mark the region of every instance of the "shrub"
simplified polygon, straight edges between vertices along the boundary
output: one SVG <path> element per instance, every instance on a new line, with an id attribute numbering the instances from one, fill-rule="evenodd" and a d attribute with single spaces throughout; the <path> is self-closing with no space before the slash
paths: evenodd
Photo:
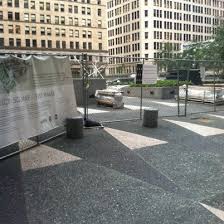
<path id="1" fill-rule="evenodd" d="M 178 84 L 177 80 L 158 80 L 156 84 L 131 84 L 130 87 L 174 87 L 178 86 Z M 179 85 L 181 86 L 182 85 L 187 84 L 187 81 L 179 81 Z M 191 83 L 192 82 L 188 82 L 189 86 Z"/>

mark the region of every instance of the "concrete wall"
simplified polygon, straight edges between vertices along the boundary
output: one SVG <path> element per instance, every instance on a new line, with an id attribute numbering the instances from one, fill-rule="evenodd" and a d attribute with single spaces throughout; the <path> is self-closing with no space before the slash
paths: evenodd
<path id="1" fill-rule="evenodd" d="M 175 95 L 177 91 L 176 92 L 176 88 L 172 87 L 143 87 L 143 98 L 161 99 L 170 99 L 174 98 Z M 141 95 L 141 88 L 139 87 L 125 87 L 125 88 L 121 90 L 124 91 L 124 96 L 136 97 L 140 97 Z"/>
<path id="2" fill-rule="evenodd" d="M 89 104 L 94 104 L 95 102 L 95 94 L 96 90 L 106 89 L 106 80 L 104 79 L 90 79 L 90 86 L 88 90 L 89 100 Z M 83 86 L 82 79 L 74 79 L 73 81 L 75 93 L 76 95 L 76 101 L 78 106 L 83 106 Z"/>

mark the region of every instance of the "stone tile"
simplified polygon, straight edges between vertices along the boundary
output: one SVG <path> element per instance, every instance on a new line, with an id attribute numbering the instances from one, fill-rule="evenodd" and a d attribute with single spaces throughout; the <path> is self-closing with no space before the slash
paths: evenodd
<path id="1" fill-rule="evenodd" d="M 76 156 L 66 153 L 45 145 L 41 145 L 30 150 L 24 152 L 20 154 L 21 165 L 23 171 L 27 171 L 27 170 L 40 168 L 48 166 L 52 166 L 63 163 L 68 162 L 80 160 L 80 158 Z"/>

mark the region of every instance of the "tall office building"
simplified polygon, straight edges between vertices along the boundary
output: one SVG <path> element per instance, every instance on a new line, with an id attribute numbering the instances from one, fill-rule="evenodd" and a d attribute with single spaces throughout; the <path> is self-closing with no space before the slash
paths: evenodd
<path id="1" fill-rule="evenodd" d="M 105 55 L 107 52 L 107 24 L 105 19 L 106 17 L 106 0 L 65 0 L 61 1 L 55 0 L 0 0 L 0 53 L 9 52 L 16 52 L 20 53 L 25 52 L 43 52 L 58 52 L 63 53 L 70 52 L 75 54 L 88 53 L 89 55 L 94 54 L 101 54 Z"/>
<path id="2" fill-rule="evenodd" d="M 167 57 L 166 52 L 166 48 L 173 51 L 167 50 L 168 55 L 171 51 L 175 56 L 180 51 L 184 43 L 199 41 L 206 41 L 210 40 L 215 32 L 217 25 L 223 24 L 224 14 L 224 0 L 108 0 L 107 5 L 108 27 L 108 41 L 109 55 L 128 57 L 124 59 L 117 59 L 115 63 L 125 63 L 125 73 L 135 72 L 135 66 L 130 62 L 134 61 L 130 57 L 154 58 Z M 118 73 L 118 66 L 110 67 L 110 73 Z"/>

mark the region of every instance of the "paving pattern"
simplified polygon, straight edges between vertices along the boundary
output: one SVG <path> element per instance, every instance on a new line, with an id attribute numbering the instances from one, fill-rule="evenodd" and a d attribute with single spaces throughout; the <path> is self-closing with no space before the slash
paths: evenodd
<path id="1" fill-rule="evenodd" d="M 8 224 L 15 223 L 45 224 L 56 223 L 70 224 L 75 223 L 128 223 L 177 224 L 181 223 L 192 224 L 222 224 L 224 219 L 224 113 L 199 114 L 186 118 L 164 118 L 159 120 L 159 127 L 155 129 L 150 129 L 143 127 L 141 121 L 106 124 L 105 129 L 86 129 L 82 140 L 70 140 L 63 136 L 43 145 L 23 153 L 19 156 L 0 162 L 0 223 Z"/>
<path id="2" fill-rule="evenodd" d="M 124 109 L 114 109 L 110 107 L 100 106 L 96 106 L 95 104 L 89 105 L 89 117 L 94 120 L 102 122 L 114 120 L 135 119 L 140 117 L 140 98 L 134 97 L 124 97 Z M 142 101 L 143 105 L 142 108 L 144 109 L 150 107 L 159 109 L 159 117 L 163 117 L 176 116 L 178 115 L 178 108 L 177 101 L 172 99 L 168 100 L 164 100 L 148 99 L 144 98 Z M 187 114 L 202 113 L 206 112 L 207 113 L 214 111 L 214 107 L 213 104 L 205 104 L 194 102 L 188 102 L 187 107 Z M 179 105 L 179 111 L 180 115 L 184 115 L 185 111 L 185 104 L 181 101 Z M 224 111 L 224 105 L 217 105 L 217 111 Z M 83 114 L 83 108 L 79 107 L 78 110 Z"/>

